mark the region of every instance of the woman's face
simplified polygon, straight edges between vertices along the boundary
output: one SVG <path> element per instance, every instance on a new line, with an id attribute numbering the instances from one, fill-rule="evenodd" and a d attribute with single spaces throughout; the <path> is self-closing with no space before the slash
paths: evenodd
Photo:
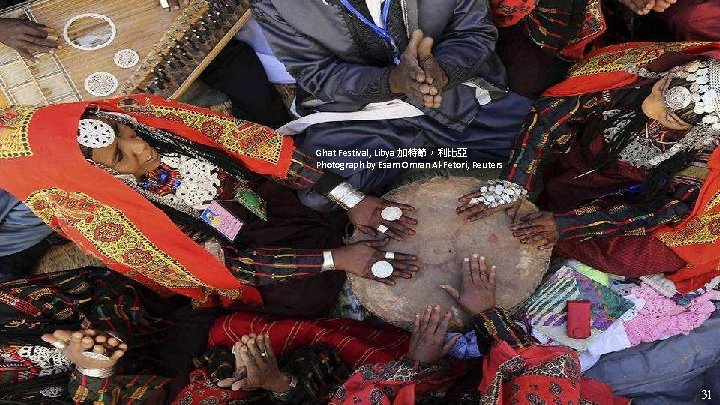
<path id="1" fill-rule="evenodd" d="M 645 115 L 650 118 L 657 121 L 667 128 L 674 130 L 688 130 L 692 128 L 692 125 L 685 123 L 678 117 L 667 109 L 664 100 L 664 95 L 670 85 L 671 77 L 666 77 L 656 82 L 651 93 L 643 102 L 642 109 Z"/>
<path id="2" fill-rule="evenodd" d="M 157 168 L 160 164 L 161 157 L 156 150 L 143 140 L 136 135 L 135 130 L 128 126 L 112 122 L 106 122 L 112 126 L 116 133 L 116 139 L 111 145 L 102 148 L 92 149 L 92 160 L 98 163 L 108 167 L 122 174 L 130 174 L 134 175 L 139 179 L 149 172 Z"/>

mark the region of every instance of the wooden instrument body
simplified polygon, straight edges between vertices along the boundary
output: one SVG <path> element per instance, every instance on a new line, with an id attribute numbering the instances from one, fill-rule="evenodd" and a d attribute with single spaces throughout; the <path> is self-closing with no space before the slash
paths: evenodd
<path id="1" fill-rule="evenodd" d="M 137 92 L 149 92 L 168 97 L 178 97 L 249 18 L 249 0 L 232 1 L 238 7 L 215 10 L 211 4 L 202 0 L 194 0 L 180 11 L 169 11 L 158 6 L 157 2 L 145 0 L 35 0 L 5 11 L 0 17 L 29 19 L 52 28 L 58 36 L 61 47 L 52 53 L 38 54 L 39 62 L 35 63 L 21 59 L 20 54 L 0 43 L 0 107 L 12 104 L 44 105 L 54 103 L 114 97 Z M 107 46 L 93 50 L 80 50 L 68 44 L 63 36 L 64 27 L 72 18 L 87 13 L 107 16 L 115 26 L 116 36 Z M 117 77 L 118 87 L 112 94 L 100 97 L 93 96 L 85 90 L 85 79 L 94 72 L 107 72 Z M 114 59 L 115 53 L 123 49 L 131 49 L 139 54 L 139 63 L 129 69 L 116 66 Z M 198 34 L 199 27 L 203 27 L 206 37 Z M 198 38 L 192 44 L 193 35 Z"/>
<path id="2" fill-rule="evenodd" d="M 458 197 L 479 189 L 483 182 L 474 178 L 456 177 L 452 178 L 436 178 L 418 181 L 392 191 L 383 198 L 415 206 L 414 216 L 418 219 L 417 234 L 407 238 L 404 242 L 391 241 L 384 250 L 417 255 L 420 271 L 410 280 L 399 279 L 394 287 L 352 275 L 349 277 L 353 291 L 368 310 L 394 325 L 407 329 L 411 329 L 415 313 L 420 313 L 429 305 L 438 304 L 454 313 L 452 330 L 466 330 L 469 326 L 470 318 L 458 307 L 453 299 L 437 285 L 448 284 L 461 289 L 463 259 L 475 253 L 485 256 L 488 264 L 497 266 L 497 305 L 507 308 L 512 308 L 527 299 L 539 285 L 548 267 L 551 252 L 538 250 L 535 246 L 521 244 L 510 232 L 510 218 L 503 212 L 472 223 L 465 223 L 455 211 Z M 519 215 L 538 211 L 532 203 L 524 200 Z M 369 239 L 367 235 L 356 232 L 350 240 L 355 241 Z M 488 301 L 485 308 L 492 306 Z"/>

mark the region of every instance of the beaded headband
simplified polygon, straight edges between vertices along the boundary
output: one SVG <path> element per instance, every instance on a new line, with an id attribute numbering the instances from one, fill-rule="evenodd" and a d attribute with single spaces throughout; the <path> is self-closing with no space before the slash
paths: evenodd
<path id="1" fill-rule="evenodd" d="M 673 112 L 687 108 L 694 103 L 693 112 L 702 118 L 701 125 L 705 126 L 714 131 L 720 132 L 720 62 L 713 59 L 697 60 L 685 65 L 676 68 L 670 71 L 671 77 L 683 79 L 687 82 L 688 86 L 675 86 L 667 90 L 664 96 L 666 107 Z"/>

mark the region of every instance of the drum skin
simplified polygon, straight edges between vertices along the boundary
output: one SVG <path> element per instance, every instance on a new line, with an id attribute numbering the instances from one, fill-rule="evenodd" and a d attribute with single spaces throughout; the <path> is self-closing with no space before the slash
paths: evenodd
<path id="1" fill-rule="evenodd" d="M 504 211 L 474 222 L 466 223 L 456 212 L 458 198 L 468 193 L 477 191 L 484 182 L 470 177 L 438 177 L 418 181 L 398 188 L 385 195 L 385 199 L 414 206 L 417 210 L 410 215 L 418 219 L 417 234 L 400 241 L 391 240 L 383 250 L 417 255 L 420 269 L 411 280 L 399 279 L 394 287 L 349 274 L 352 289 L 363 305 L 371 312 L 388 322 L 405 329 L 411 329 L 415 313 L 421 313 L 429 305 L 439 304 L 445 309 L 450 308 L 453 313 L 452 331 L 464 331 L 469 329 L 471 319 L 439 285 L 448 284 L 461 291 L 463 259 L 475 253 L 485 257 L 488 264 L 497 266 L 497 305 L 507 308 L 511 308 L 521 303 L 531 295 L 539 285 L 548 268 L 551 250 L 538 250 L 534 245 L 522 245 L 510 230 L 511 220 Z M 524 199 L 518 215 L 537 212 L 537 207 Z M 373 239 L 357 230 L 350 242 Z M 483 306 L 487 308 L 493 304 L 487 301 Z"/>

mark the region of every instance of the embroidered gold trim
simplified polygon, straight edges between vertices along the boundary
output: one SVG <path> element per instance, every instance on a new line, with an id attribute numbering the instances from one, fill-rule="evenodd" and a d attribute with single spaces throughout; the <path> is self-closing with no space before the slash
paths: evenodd
<path id="1" fill-rule="evenodd" d="M 127 275 L 140 274 L 163 286 L 170 288 L 192 288 L 205 286 L 179 263 L 152 244 L 123 213 L 114 208 L 104 204 L 83 193 L 71 192 L 56 188 L 51 188 L 38 191 L 30 195 L 25 202 L 37 216 L 47 223 L 59 221 L 75 229 L 107 259 L 117 262 L 134 270 Z"/>
<path id="2" fill-rule="evenodd" d="M 0 159 L 5 159 L 32 156 L 32 151 L 29 144 L 28 133 L 28 125 L 38 107 L 18 105 L 0 112 Z"/>

